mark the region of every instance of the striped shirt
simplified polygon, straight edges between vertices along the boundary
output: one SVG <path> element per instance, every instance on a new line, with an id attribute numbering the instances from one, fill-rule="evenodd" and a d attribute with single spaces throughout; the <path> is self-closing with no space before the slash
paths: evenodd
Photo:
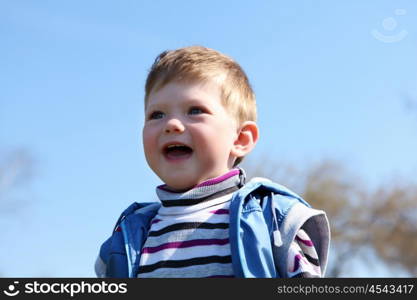
<path id="1" fill-rule="evenodd" d="M 310 239 L 306 232 L 301 228 L 297 233 L 295 239 L 291 244 L 289 250 L 287 261 L 287 276 L 291 278 L 296 277 L 321 277 L 321 270 L 318 255 L 315 248 L 313 243 Z"/>
<path id="2" fill-rule="evenodd" d="M 170 191 L 165 185 L 157 187 L 157 194 L 162 204 L 157 214 L 152 221 L 148 236 L 142 248 L 138 273 L 137 277 L 157 277 L 161 278 L 180 277 L 186 278 L 197 277 L 234 277 L 229 240 L 229 207 L 231 198 L 234 192 L 238 190 L 242 182 L 239 169 L 233 169 L 224 175 L 204 182 L 190 190 L 182 193 Z M 305 232 L 300 230 L 295 241 L 291 245 L 288 260 L 288 276 L 293 277 L 303 277 L 320 276 L 320 269 L 312 264 L 318 259 L 311 241 Z"/>

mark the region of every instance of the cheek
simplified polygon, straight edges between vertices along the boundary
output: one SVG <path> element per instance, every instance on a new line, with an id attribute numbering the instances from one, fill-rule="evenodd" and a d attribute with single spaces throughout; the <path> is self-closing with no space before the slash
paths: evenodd
<path id="1" fill-rule="evenodd" d="M 156 139 L 156 132 L 150 128 L 145 126 L 143 129 L 142 133 L 143 145 L 145 152 L 146 156 L 147 155 L 151 154 L 156 147 L 157 146 Z"/>
<path id="2" fill-rule="evenodd" d="M 233 144 L 233 136 L 230 130 L 220 127 L 212 126 L 214 127 L 207 127 L 195 128 L 194 132 L 193 139 L 199 146 L 200 150 L 204 151 L 208 155 L 212 154 L 217 156 L 224 152 L 228 152 L 231 148 Z"/>

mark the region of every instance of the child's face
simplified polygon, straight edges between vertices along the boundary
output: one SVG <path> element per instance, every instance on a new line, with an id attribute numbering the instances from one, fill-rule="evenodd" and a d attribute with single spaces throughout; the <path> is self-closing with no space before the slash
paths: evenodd
<path id="1" fill-rule="evenodd" d="M 145 156 L 150 167 L 161 179 L 166 185 L 175 190 L 183 190 L 188 189 L 208 179 L 219 176 L 231 169 L 236 158 L 232 153 L 232 148 L 238 132 L 236 121 L 227 111 L 221 102 L 220 88 L 214 83 L 177 83 L 173 82 L 166 85 L 161 89 L 149 95 L 145 113 L 145 123 L 143 129 L 143 141 Z M 174 147 L 178 144 L 182 147 Z"/>

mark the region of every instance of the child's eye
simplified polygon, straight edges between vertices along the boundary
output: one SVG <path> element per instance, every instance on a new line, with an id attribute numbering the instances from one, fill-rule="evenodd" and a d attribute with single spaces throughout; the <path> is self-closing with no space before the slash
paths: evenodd
<path id="1" fill-rule="evenodd" d="M 152 112 L 149 116 L 149 118 L 150 120 L 155 119 L 159 119 L 163 118 L 164 114 L 163 112 L 159 111 L 156 111 Z"/>
<path id="2" fill-rule="evenodd" d="M 193 107 L 189 109 L 189 114 L 193 115 L 200 114 L 204 113 L 204 110 L 198 107 Z"/>

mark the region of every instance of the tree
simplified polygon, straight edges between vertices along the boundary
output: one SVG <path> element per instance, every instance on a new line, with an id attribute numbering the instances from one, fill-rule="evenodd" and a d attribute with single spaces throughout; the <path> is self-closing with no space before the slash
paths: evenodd
<path id="1" fill-rule="evenodd" d="M 0 150 L 0 215 L 6 216 L 7 215 L 12 215 L 20 211 L 21 207 L 28 201 L 20 197 L 18 192 L 22 186 L 26 184 L 32 177 L 33 171 L 33 160 L 28 151 L 21 149 L 16 149 L 9 151 Z M 0 277 L 6 276 L 0 270 Z"/>
<path id="2" fill-rule="evenodd" d="M 32 179 L 34 163 L 33 159 L 27 150 L 21 149 L 13 149 L 15 150 L 3 151 L 5 150 L 0 151 L 0 214 L 8 214 L 17 212 L 25 201 L 18 194 L 18 189 L 29 182 Z"/>
<path id="3" fill-rule="evenodd" d="M 417 185 L 405 182 L 397 183 L 393 186 L 385 185 L 382 186 L 370 197 L 374 208 L 370 211 L 368 224 L 370 229 L 368 237 L 378 255 L 386 262 L 390 264 L 399 264 L 415 276 L 417 273 L 417 241 L 415 237 L 417 236 Z"/>
<path id="4" fill-rule="evenodd" d="M 302 169 L 298 169 L 288 164 L 273 161 L 265 157 L 261 165 L 247 159 L 243 165 L 248 174 L 248 178 L 258 176 L 269 178 L 290 188 L 299 194 L 314 207 L 325 211 L 329 219 L 331 230 L 331 254 L 326 276 L 331 277 L 347 276 L 346 268 L 355 260 L 367 261 L 370 253 L 374 253 L 384 263 L 388 265 L 398 265 L 412 274 L 417 274 L 417 242 L 414 238 L 417 234 L 417 216 L 413 212 L 417 211 L 417 186 L 412 183 L 382 185 L 374 191 L 364 185 L 360 177 L 349 171 L 340 161 L 325 160 Z M 363 264 L 372 271 L 372 265 Z"/>

